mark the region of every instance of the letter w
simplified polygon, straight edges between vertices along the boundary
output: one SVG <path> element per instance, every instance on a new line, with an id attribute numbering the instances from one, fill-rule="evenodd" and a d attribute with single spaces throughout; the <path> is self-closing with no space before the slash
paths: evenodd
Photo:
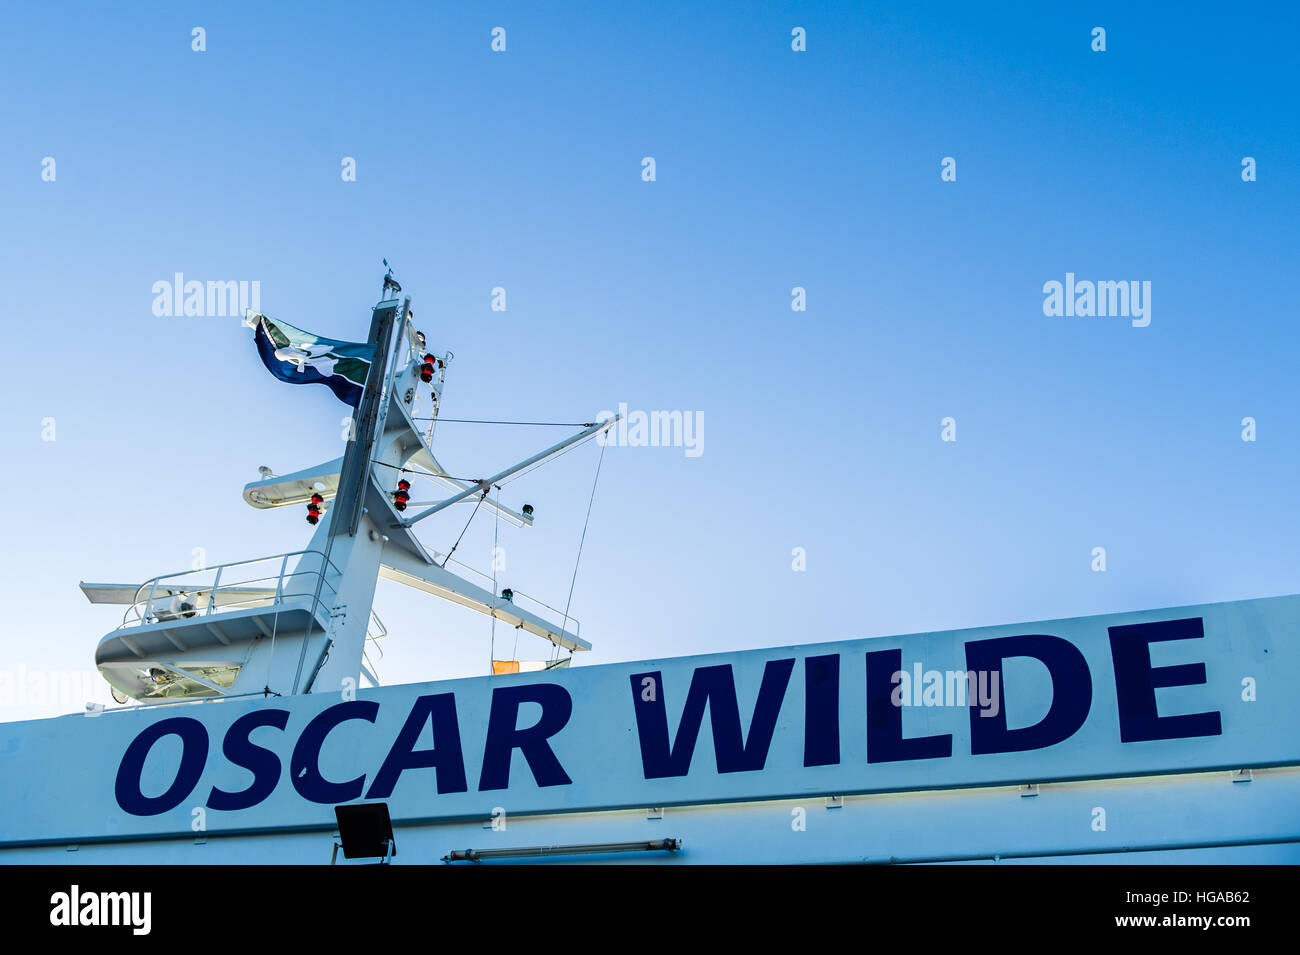
<path id="1" fill-rule="evenodd" d="M 718 773 L 759 770 L 763 769 L 795 659 L 771 660 L 766 664 L 747 738 L 743 738 L 733 670 L 730 664 L 698 668 L 694 670 L 675 740 L 670 743 L 662 675 L 660 671 L 632 674 L 630 678 L 645 779 L 687 776 L 707 705 L 709 711 Z M 645 679 L 651 679 L 659 690 L 646 700 L 641 691 Z"/>

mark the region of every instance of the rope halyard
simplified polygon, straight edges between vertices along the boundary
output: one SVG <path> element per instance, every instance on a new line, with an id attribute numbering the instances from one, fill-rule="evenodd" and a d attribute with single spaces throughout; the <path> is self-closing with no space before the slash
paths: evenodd
<path id="1" fill-rule="evenodd" d="M 589 500 L 588 506 L 579 545 L 564 614 L 564 621 L 560 629 L 562 633 L 567 626 L 571 602 L 586 536 L 595 495 L 602 467 L 605 450 L 608 444 L 602 443 Z M 554 643 L 553 661 L 558 660 L 559 650 L 559 643 Z"/>
<path id="2" fill-rule="evenodd" d="M 494 539 L 494 545 L 492 557 L 493 602 L 497 600 L 498 586 L 497 572 L 499 549 L 500 501 L 500 486 L 496 486 L 497 492 L 495 504 Z M 495 658 L 495 626 L 497 617 L 495 607 L 491 611 L 490 637 L 489 674 L 494 672 L 493 665 Z"/>

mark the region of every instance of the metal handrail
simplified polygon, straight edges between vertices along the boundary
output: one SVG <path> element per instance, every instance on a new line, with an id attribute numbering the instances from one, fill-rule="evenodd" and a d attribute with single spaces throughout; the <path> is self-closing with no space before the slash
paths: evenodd
<path id="1" fill-rule="evenodd" d="M 384 652 L 378 641 L 387 635 L 388 630 L 372 608 L 368 623 L 365 640 L 374 647 L 378 654 L 378 659 L 383 660 Z M 363 656 L 367 653 L 363 649 Z"/>
<path id="2" fill-rule="evenodd" d="M 494 584 L 498 582 L 489 574 L 463 562 L 455 558 L 442 555 L 435 550 L 431 552 L 435 562 L 442 558 L 479 577 L 490 584 Z M 512 589 L 513 603 L 517 603 L 520 597 L 530 603 L 549 611 L 558 617 L 564 617 L 563 611 L 517 589 Z M 573 628 L 570 632 L 575 636 L 580 636 L 580 621 L 570 613 L 566 618 Z M 494 593 L 494 598 L 500 599 L 500 593 Z"/>
<path id="3" fill-rule="evenodd" d="M 227 592 L 271 580 L 280 581 L 276 594 L 251 596 L 247 600 L 229 601 L 218 607 L 215 603 L 215 588 L 206 585 L 182 589 L 170 588 L 160 595 L 151 590 L 150 599 L 135 602 L 129 607 L 119 628 L 153 622 L 147 618 L 155 616 L 152 610 L 154 602 L 161 596 L 171 599 L 199 594 L 203 592 L 213 591 L 208 608 L 201 611 L 196 608 L 188 612 L 188 616 L 201 616 L 263 602 L 273 606 L 284 601 L 282 581 L 296 576 L 319 577 L 320 571 L 293 571 L 277 577 L 256 578 L 227 585 Z M 337 590 L 332 584 L 324 583 L 331 596 L 337 596 Z M 128 619 L 133 612 L 135 619 Z"/>
<path id="4" fill-rule="evenodd" d="M 304 550 L 157 576 L 140 585 L 131 604 L 125 612 L 119 629 L 149 623 L 156 619 L 155 604 L 161 589 L 168 601 L 209 592 L 206 608 L 197 607 L 186 613 L 190 616 L 205 616 L 233 608 L 264 602 L 271 606 L 277 606 L 285 600 L 285 580 L 297 577 L 320 578 L 313 597 L 313 614 L 322 602 L 321 593 L 328 588 L 331 600 L 337 596 L 337 588 L 328 581 L 332 574 L 336 580 L 342 573 L 320 550 Z M 245 600 L 234 600 L 217 606 L 217 594 L 223 590 L 227 593 L 275 580 L 274 594 L 253 596 Z M 232 581 L 230 571 L 234 568 L 276 560 L 280 561 L 279 573 Z M 211 583 L 198 583 L 180 587 L 171 586 L 164 582 L 209 573 L 214 575 Z M 293 557 L 304 558 L 317 555 L 322 561 L 321 568 L 303 569 L 304 560 L 300 559 L 291 572 L 288 568 L 288 560 Z M 147 587 L 149 596 L 140 599 Z"/>

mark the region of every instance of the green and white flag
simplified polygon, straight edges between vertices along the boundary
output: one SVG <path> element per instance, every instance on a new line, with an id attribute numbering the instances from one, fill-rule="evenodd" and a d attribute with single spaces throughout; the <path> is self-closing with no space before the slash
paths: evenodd
<path id="1" fill-rule="evenodd" d="M 256 346 L 265 366 L 279 380 L 296 384 L 321 383 L 330 388 L 341 401 L 352 406 L 358 406 L 375 352 L 375 344 L 339 341 L 311 334 L 286 323 L 249 310 L 245 315 L 244 324 L 254 330 Z"/>

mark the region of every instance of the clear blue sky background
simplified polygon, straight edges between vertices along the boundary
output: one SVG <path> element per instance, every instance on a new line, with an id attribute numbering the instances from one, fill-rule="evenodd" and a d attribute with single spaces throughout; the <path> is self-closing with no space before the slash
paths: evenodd
<path id="1" fill-rule="evenodd" d="M 582 422 L 615 405 L 703 413 L 704 455 L 645 447 L 608 450 L 573 602 L 597 663 L 1292 593 L 1300 589 L 1295 303 L 1300 172 L 1294 5 L 1082 4 L 337 4 L 303 7 L 239 4 L 13 6 L 0 33 L 0 297 L 5 333 L 1 666 L 11 673 L 84 671 L 121 609 L 88 605 L 78 580 L 131 582 L 188 567 L 198 546 L 211 564 L 302 548 L 310 535 L 299 508 L 254 512 L 238 495 L 262 463 L 282 473 L 339 455 L 342 406 L 325 388 L 290 388 L 266 374 L 239 319 L 154 317 L 152 283 L 169 278 L 259 280 L 264 311 L 332 338 L 362 338 L 388 256 L 434 346 L 454 351 L 443 414 Z M 537 528 L 502 531 L 508 563 L 502 582 L 563 605 L 599 448 L 591 444 L 511 487 L 505 503 L 538 507 Z M 381 584 L 377 608 L 392 631 L 380 672 L 388 681 L 482 674 L 487 667 L 489 619 Z M 1120 318 L 1044 318 L 1041 286 L 1065 275 L 1152 282 L 1152 325 L 1139 330 Z M 556 440 L 559 434 L 445 424 L 436 451 L 455 473 L 486 474 Z M 493 524 L 478 517 L 459 553 L 486 567 Z M 467 515 L 458 507 L 425 533 L 429 545 L 445 550 Z M 65 704 L 0 707 L 8 720 L 81 708 Z M 518 656 L 538 659 L 548 647 L 525 635 Z M 941 157 L 957 158 L 958 182 L 940 182 Z M 1258 182 L 1241 182 L 1241 157 L 1257 158 Z M 791 287 L 807 288 L 808 312 L 791 312 Z M 489 310 L 492 287 L 507 288 L 508 312 Z M 1258 419 L 1258 442 L 1240 440 L 1242 417 Z M 489 50 L 494 26 L 507 28 L 508 52 Z M 957 443 L 940 441 L 942 417 L 957 419 Z M 1092 27 L 1108 29 L 1106 53 L 1090 50 Z M 207 29 L 207 52 L 191 51 L 191 27 Z M 657 159 L 657 182 L 641 181 L 641 157 Z M 356 157 L 357 182 L 340 180 L 342 157 Z M 1089 569 L 1094 546 L 1107 548 L 1108 571 Z M 789 48 L 794 26 L 807 29 L 807 53 Z M 791 571 L 792 548 L 807 548 L 807 572 Z M 44 156 L 57 159 L 57 181 L 40 180 Z M 43 418 L 57 419 L 57 441 L 41 441 Z"/>

